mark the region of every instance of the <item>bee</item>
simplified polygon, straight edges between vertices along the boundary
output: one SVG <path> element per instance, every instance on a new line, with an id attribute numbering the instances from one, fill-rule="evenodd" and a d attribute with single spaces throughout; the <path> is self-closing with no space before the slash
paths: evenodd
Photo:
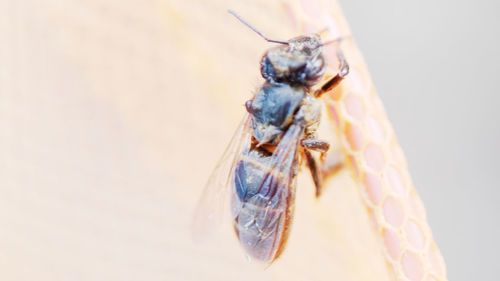
<path id="1" fill-rule="evenodd" d="M 195 220 L 195 231 L 209 227 L 222 217 L 212 210 L 224 206 L 223 200 L 227 191 L 230 195 L 230 211 L 233 227 L 237 237 L 249 257 L 270 265 L 283 251 L 290 232 L 294 209 L 296 179 L 301 158 L 305 160 L 306 164 L 310 171 L 316 188 L 316 197 L 321 193 L 322 177 L 318 163 L 310 151 L 317 151 L 323 156 L 329 149 L 329 143 L 316 138 L 321 114 L 321 96 L 337 86 L 349 72 L 349 67 L 339 48 L 337 54 L 340 63 L 339 72 L 316 90 L 311 89 L 321 81 L 327 67 L 323 49 L 324 44 L 339 42 L 342 38 L 323 43 L 318 34 L 303 35 L 286 41 L 270 39 L 256 29 L 232 11 L 228 12 L 267 41 L 279 45 L 271 48 L 264 54 L 260 62 L 260 70 L 265 82 L 252 99 L 245 102 L 246 114 L 229 145 L 211 176 L 200 199 Z"/>

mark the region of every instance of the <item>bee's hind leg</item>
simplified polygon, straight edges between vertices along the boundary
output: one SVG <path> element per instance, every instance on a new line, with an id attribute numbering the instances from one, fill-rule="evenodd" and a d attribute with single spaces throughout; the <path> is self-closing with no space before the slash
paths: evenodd
<path id="1" fill-rule="evenodd" d="M 328 142 L 320 140 L 314 139 L 302 139 L 301 144 L 304 148 L 303 150 L 306 161 L 307 166 L 309 169 L 315 185 L 316 191 L 315 193 L 316 197 L 319 197 L 321 193 L 323 181 L 323 177 L 322 172 L 319 166 L 317 160 L 313 156 L 310 151 L 311 150 L 317 151 L 321 153 L 321 159 L 323 159 L 330 146 Z"/>
<path id="2" fill-rule="evenodd" d="M 322 188 L 322 182 L 323 184 L 321 171 L 319 169 L 317 161 L 314 158 L 311 153 L 308 149 L 303 149 L 303 153 L 305 157 L 306 161 L 306 164 L 311 173 L 312 178 L 315 185 L 315 195 L 317 199 L 320 196 Z"/>
<path id="3" fill-rule="evenodd" d="M 321 159 L 324 159 L 324 157 L 326 153 L 329 149 L 330 148 L 330 144 L 326 141 L 320 140 L 313 138 L 306 138 L 301 140 L 301 145 L 307 149 L 310 150 L 316 151 L 321 153 Z"/>

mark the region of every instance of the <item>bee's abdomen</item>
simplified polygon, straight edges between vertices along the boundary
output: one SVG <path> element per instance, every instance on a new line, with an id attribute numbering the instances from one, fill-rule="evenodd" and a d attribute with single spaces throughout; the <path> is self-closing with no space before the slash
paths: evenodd
<path id="1" fill-rule="evenodd" d="M 271 157 L 266 155 L 265 151 L 258 148 L 250 152 L 246 157 L 239 161 L 235 171 L 233 205 L 234 227 L 240 241 L 248 254 L 252 257 L 265 262 L 270 262 L 276 258 L 288 235 L 287 230 L 291 211 L 290 204 L 293 193 L 290 186 L 291 179 L 278 170 L 272 168 L 270 162 Z"/>

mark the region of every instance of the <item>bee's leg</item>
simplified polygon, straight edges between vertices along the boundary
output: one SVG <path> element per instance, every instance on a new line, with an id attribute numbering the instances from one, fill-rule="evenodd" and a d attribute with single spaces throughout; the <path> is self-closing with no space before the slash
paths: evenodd
<path id="1" fill-rule="evenodd" d="M 321 153 L 321 159 L 324 159 L 324 157 L 326 153 L 329 149 L 330 145 L 327 141 L 320 140 L 313 138 L 308 138 L 306 139 L 302 139 L 301 141 L 301 145 L 309 150 L 313 150 Z"/>
<path id="2" fill-rule="evenodd" d="M 339 72 L 333 77 L 324 84 L 321 87 L 321 88 L 315 91 L 314 94 L 315 97 L 319 97 L 325 93 L 336 87 L 347 75 L 349 72 L 349 66 L 340 48 L 338 48 L 337 55 L 338 59 L 340 63 Z"/>
<path id="3" fill-rule="evenodd" d="M 305 148 L 303 149 L 306 160 L 306 163 L 311 173 L 316 189 L 316 197 L 319 197 L 321 193 L 323 180 L 322 173 L 317 161 L 313 156 L 310 151 L 311 150 L 316 151 L 321 153 L 321 159 L 323 159 L 325 154 L 329 149 L 330 145 L 327 141 L 318 140 L 314 138 L 307 138 L 301 140 L 301 145 Z"/>
<path id="4" fill-rule="evenodd" d="M 310 151 L 306 148 L 303 151 L 306 161 L 307 166 L 309 169 L 315 185 L 315 195 L 317 199 L 320 196 L 322 188 L 322 175 L 317 164 L 317 162 L 312 155 Z"/>
<path id="5" fill-rule="evenodd" d="M 325 141 L 315 139 L 315 138 L 301 139 L 301 145 L 302 145 L 307 166 L 311 173 L 316 189 L 316 197 L 319 197 L 321 193 L 324 180 L 336 174 L 341 170 L 343 161 L 343 154 L 337 150 L 327 154 L 328 149 L 329 151 L 329 143 Z M 321 153 L 319 161 L 315 159 L 311 153 L 311 151 L 316 151 Z"/>

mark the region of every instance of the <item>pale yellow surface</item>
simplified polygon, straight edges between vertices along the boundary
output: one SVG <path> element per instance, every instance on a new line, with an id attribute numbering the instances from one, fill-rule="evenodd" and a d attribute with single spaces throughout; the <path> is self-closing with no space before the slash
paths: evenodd
<path id="1" fill-rule="evenodd" d="M 282 257 L 266 271 L 247 262 L 230 231 L 223 232 L 208 244 L 198 245 L 192 242 L 189 228 L 197 199 L 211 171 L 244 113 L 243 103 L 262 82 L 258 70 L 259 57 L 269 45 L 244 28 L 225 12 L 227 8 L 234 8 L 267 34 L 284 39 L 295 36 L 300 29 L 293 27 L 280 2 L 271 4 L 266 1 L 54 1 L 25 1 L 0 1 L 0 279 L 5 280 L 392 280 L 394 275 L 387 265 L 380 235 L 371 218 L 350 170 L 346 168 L 330 181 L 320 201 L 314 200 L 314 189 L 308 173 L 304 171 L 299 177 L 295 220 L 288 245 Z M 325 122 L 323 136 L 335 135 L 332 124 Z M 332 137 L 333 145 L 340 151 L 341 143 Z"/>

